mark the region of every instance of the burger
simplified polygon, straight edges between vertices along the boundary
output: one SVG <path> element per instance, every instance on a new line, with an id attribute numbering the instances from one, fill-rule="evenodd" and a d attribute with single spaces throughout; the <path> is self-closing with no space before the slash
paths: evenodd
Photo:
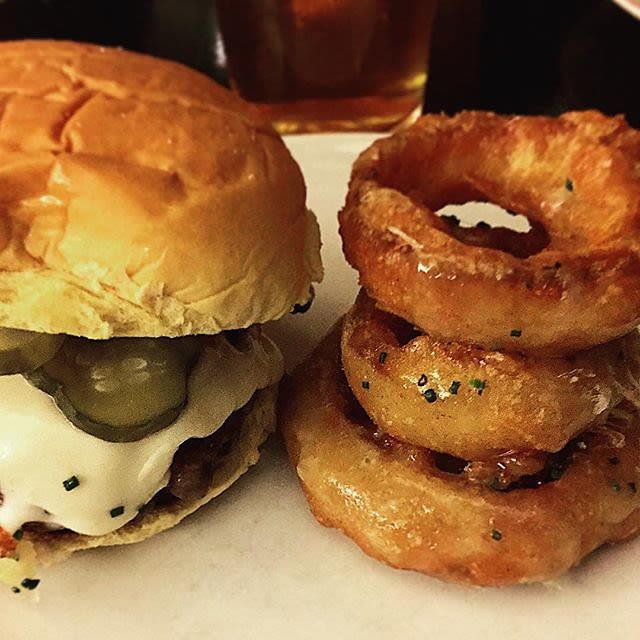
<path id="1" fill-rule="evenodd" d="M 254 108 L 199 73 L 175 63 L 115 49 L 68 42 L 24 41 L 0 43 L 0 493 L 0 579 L 16 591 L 37 587 L 36 565 L 58 560 L 78 549 L 136 542 L 169 528 L 225 489 L 258 460 L 259 447 L 275 424 L 276 385 L 283 371 L 282 356 L 260 326 L 308 304 L 311 284 L 321 278 L 319 228 L 305 205 L 305 187 L 300 170 L 275 131 Z"/>

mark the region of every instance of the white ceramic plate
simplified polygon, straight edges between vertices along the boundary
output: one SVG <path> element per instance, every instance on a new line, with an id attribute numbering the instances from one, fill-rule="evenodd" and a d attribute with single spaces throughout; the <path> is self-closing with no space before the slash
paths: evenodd
<path id="1" fill-rule="evenodd" d="M 220 498 L 176 528 L 140 545 L 79 554 L 64 564 L 44 571 L 37 604 L 8 592 L 0 593 L 0 636 L 1 640 L 31 639 L 152 640 L 209 638 L 318 639 L 368 638 L 437 639 L 473 638 L 614 640 L 635 638 L 640 624 L 637 568 L 640 564 L 640 541 L 598 552 L 582 566 L 555 584 L 503 589 L 477 589 L 450 586 L 414 573 L 393 570 L 366 557 L 347 537 L 318 525 L 308 512 L 305 499 L 277 441 L 271 441 L 260 464 Z M 289 318 L 273 330 L 291 363 L 299 361 L 354 299 L 357 279 L 344 262 L 337 232 L 336 213 L 343 201 L 350 164 L 357 153 L 371 142 L 372 135 L 299 136 L 287 141 L 306 173 L 310 205 L 318 215 L 323 229 L 326 276 L 310 313 Z"/>
<path id="2" fill-rule="evenodd" d="M 617 4 L 630 14 L 639 19 L 640 19 L 640 0 L 613 0 Z"/>

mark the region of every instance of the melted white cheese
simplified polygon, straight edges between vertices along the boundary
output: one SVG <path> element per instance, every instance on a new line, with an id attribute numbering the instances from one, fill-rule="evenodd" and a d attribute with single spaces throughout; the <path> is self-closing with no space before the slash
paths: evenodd
<path id="1" fill-rule="evenodd" d="M 220 335 L 205 350 L 189 379 L 188 404 L 176 421 L 168 427 L 137 442 L 123 443 L 106 442 L 88 434 L 72 425 L 57 408 L 49 396 L 31 385 L 20 375 L 0 377 L 0 491 L 4 497 L 0 510 L 0 527 L 12 533 L 28 521 L 42 522 L 90 535 L 103 535 L 120 527 L 136 516 L 139 508 L 168 483 L 170 466 L 177 448 L 189 438 L 208 436 L 219 428 L 231 413 L 246 404 L 255 391 L 277 382 L 283 371 L 282 357 L 276 346 L 265 336 L 252 339 L 252 349 L 239 352 Z M 62 483 L 73 476 L 78 477 L 79 485 L 69 492 Z M 124 513 L 112 517 L 111 511 L 124 506 Z"/>

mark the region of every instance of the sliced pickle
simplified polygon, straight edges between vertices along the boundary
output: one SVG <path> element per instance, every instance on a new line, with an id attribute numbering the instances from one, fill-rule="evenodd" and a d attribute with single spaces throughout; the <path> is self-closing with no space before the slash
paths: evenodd
<path id="1" fill-rule="evenodd" d="M 65 339 L 64 335 L 47 334 L 23 330 L 6 328 L 0 328 L 0 376 L 32 371 L 54 357 Z"/>
<path id="2" fill-rule="evenodd" d="M 73 424 L 94 436 L 112 442 L 125 442 L 138 440 L 171 424 L 179 414 L 186 401 L 188 376 L 201 348 L 201 341 L 194 337 L 176 339 L 162 338 L 118 338 L 105 341 L 95 341 L 79 338 L 68 338 L 56 356 L 37 370 L 26 376 L 32 383 L 52 396 L 60 409 Z"/>

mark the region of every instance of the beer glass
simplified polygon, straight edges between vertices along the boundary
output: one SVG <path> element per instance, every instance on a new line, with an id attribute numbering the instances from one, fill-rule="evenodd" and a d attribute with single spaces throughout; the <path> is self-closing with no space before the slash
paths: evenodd
<path id="1" fill-rule="evenodd" d="M 244 98 L 258 105 L 281 133 L 310 131 L 387 130 L 412 121 L 420 114 L 427 75 L 430 36 L 437 0 L 216 0 L 217 19 L 223 41 L 231 86 Z"/>

